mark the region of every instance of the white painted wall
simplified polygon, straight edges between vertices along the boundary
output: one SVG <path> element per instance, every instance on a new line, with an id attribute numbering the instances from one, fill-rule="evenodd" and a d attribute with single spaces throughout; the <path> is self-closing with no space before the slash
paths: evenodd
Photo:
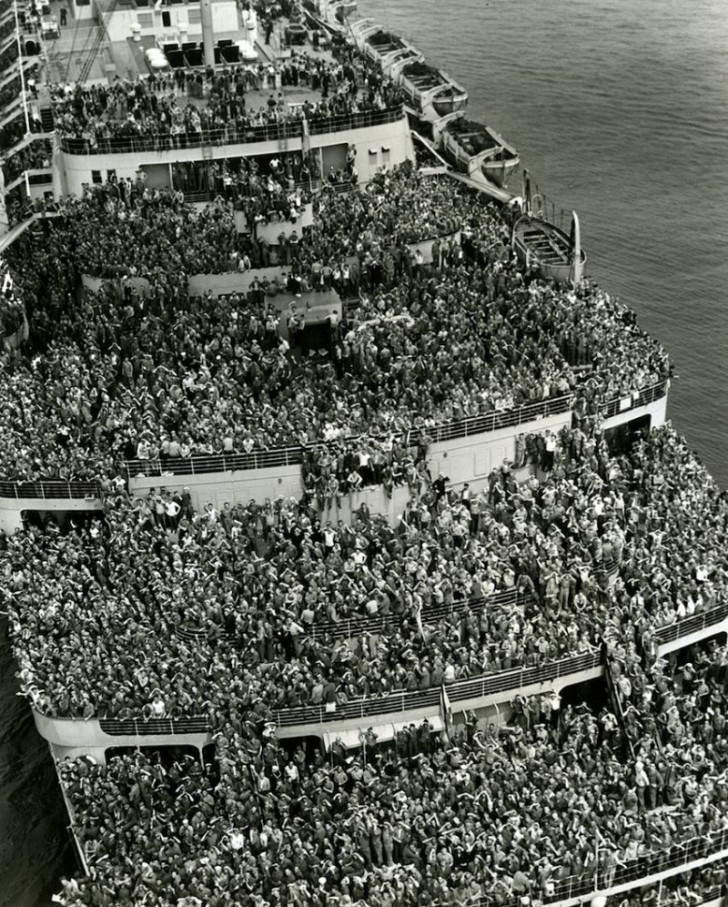
<path id="1" fill-rule="evenodd" d="M 554 433 L 571 424 L 571 411 L 565 413 L 546 417 L 512 427 L 469 437 L 433 443 L 430 450 L 429 465 L 433 478 L 440 474 L 447 475 L 452 484 L 459 485 L 468 481 L 474 490 L 478 490 L 485 485 L 490 472 L 501 465 L 506 459 L 514 462 L 516 450 L 516 439 L 519 435 L 533 433 L 543 433 L 548 430 Z"/>
<path id="2" fill-rule="evenodd" d="M 246 504 L 252 499 L 262 502 L 265 498 L 288 497 L 300 497 L 303 492 L 300 466 L 284 466 L 275 468 L 195 475 L 151 477 L 135 477 L 129 481 L 130 492 L 137 496 L 145 496 L 149 490 L 159 488 L 174 489 L 189 488 L 194 509 L 203 509 L 207 503 L 213 503 L 216 508 L 222 508 L 227 501 L 232 505 L 239 503 Z"/>
<path id="3" fill-rule="evenodd" d="M 665 422 L 667 417 L 667 407 L 668 393 L 665 396 L 647 405 L 630 409 L 604 420 L 601 425 L 602 431 L 629 423 L 634 420 L 640 419 L 644 416 L 649 415 L 651 419 L 651 428 L 662 426 Z M 630 399 L 627 397 L 625 400 L 625 406 Z"/>
<path id="4" fill-rule="evenodd" d="M 7 534 L 12 534 L 17 530 L 22 529 L 21 512 L 28 510 L 46 512 L 69 512 L 98 510 L 102 508 L 101 501 L 96 498 L 76 498 L 72 499 L 64 498 L 6 498 L 0 497 L 0 529 Z"/>
<path id="5" fill-rule="evenodd" d="M 135 178 L 136 171 L 143 165 L 171 165 L 178 162 L 203 161 L 202 148 L 170 149 L 170 150 L 87 155 L 62 152 L 60 158 L 63 171 L 60 179 L 68 194 L 81 195 L 84 184 L 92 184 L 92 171 L 100 171 L 103 180 L 108 179 L 108 170 L 114 170 L 119 178 Z M 312 150 L 331 144 L 353 144 L 357 149 L 356 164 L 361 182 L 368 182 L 383 165 L 383 148 L 389 148 L 389 162 L 386 166 L 391 167 L 413 158 L 412 142 L 405 118 L 393 123 L 311 137 L 310 144 Z M 279 153 L 279 144 L 274 141 L 215 146 L 211 147 L 212 160 L 240 157 L 250 157 Z M 287 143 L 287 151 L 302 151 L 302 139 L 290 139 Z M 369 155 L 369 149 L 378 151 L 376 155 Z"/>

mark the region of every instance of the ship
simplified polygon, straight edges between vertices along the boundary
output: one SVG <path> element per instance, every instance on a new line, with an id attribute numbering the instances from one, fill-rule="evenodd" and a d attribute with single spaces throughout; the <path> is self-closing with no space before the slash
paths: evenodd
<path id="1" fill-rule="evenodd" d="M 24 695 L 57 767 L 80 871 L 55 897 L 60 904 L 170 902 L 198 907 L 245 883 L 244 903 L 273 903 L 285 884 L 289 903 L 353 903 L 349 890 L 366 882 L 385 892 L 393 878 L 407 877 L 407 903 L 416 903 L 425 866 L 407 876 L 405 841 L 377 873 L 346 850 L 346 885 L 338 887 L 339 870 L 305 889 L 266 855 L 270 840 L 278 850 L 289 825 L 306 830 L 306 815 L 276 825 L 270 814 L 251 838 L 271 784 L 282 784 L 274 739 L 305 759 L 312 751 L 323 780 L 316 794 L 324 805 L 339 785 L 337 809 L 347 809 L 349 779 L 371 773 L 388 741 L 416 748 L 411 728 L 420 727 L 421 752 L 406 752 L 434 794 L 444 762 L 458 767 L 448 797 L 462 803 L 475 800 L 463 787 L 467 762 L 458 756 L 458 740 L 482 725 L 484 750 L 495 750 L 498 733 L 517 741 L 524 696 L 547 699 L 554 712 L 570 691 L 599 683 L 607 689 L 611 709 L 624 722 L 613 650 L 575 643 L 463 677 L 444 671 L 438 682 L 341 697 L 328 681 L 310 702 L 269 707 L 259 697 L 249 701 L 240 676 L 260 644 L 259 671 L 279 679 L 265 642 L 242 633 L 233 609 L 213 601 L 207 621 L 192 621 L 186 601 L 169 602 L 169 615 L 152 599 L 162 588 L 152 575 L 134 641 L 141 648 L 162 628 L 162 642 L 211 673 L 228 664 L 230 687 L 246 708 L 217 700 L 173 709 L 164 703 L 180 680 L 163 657 L 137 666 L 133 682 L 150 695 L 142 710 L 129 700 L 113 661 L 107 662 L 109 707 L 101 712 L 83 686 L 83 654 L 69 643 L 72 622 L 43 596 L 29 607 L 22 600 L 26 573 L 75 568 L 96 543 L 109 501 L 123 489 L 135 506 L 161 500 L 157 544 L 182 571 L 184 546 L 172 543 L 166 503 L 181 501 L 190 521 L 228 519 L 226 504 L 262 504 L 256 519 L 264 527 L 270 501 L 300 499 L 310 461 L 354 436 L 328 425 L 315 440 L 262 447 L 252 439 L 208 451 L 152 448 L 144 433 L 109 474 L 95 477 L 6 475 L 0 483 L 0 526 L 7 537 L 24 540 L 77 532 L 80 548 L 69 560 L 34 553 L 32 570 L 5 573 L 14 594 L 4 596 Z M 466 186 L 503 218 L 493 242 L 504 262 L 512 253 L 523 257 L 517 290 L 526 304 L 531 269 L 568 286 L 575 305 L 585 285 L 578 227 L 568 236 L 538 200 L 519 201 L 502 188 L 519 155 L 494 132 L 463 117 L 464 92 L 404 41 L 376 24 L 349 25 L 349 4 L 319 8 L 316 44 L 295 7 L 265 27 L 266 4 L 258 4 L 256 21 L 225 0 L 127 7 L 110 0 L 95 7 L 74 4 L 71 26 L 61 24 L 43 7 L 18 21 L 6 0 L 0 3 L 0 63 L 13 97 L 7 98 L 2 147 L 5 204 L 0 222 L 0 247 L 11 264 L 3 268 L 3 343 L 21 358 L 35 331 L 33 307 L 25 307 L 13 250 L 67 228 L 62 199 L 83 197 L 99 186 L 117 194 L 119 181 L 152 199 L 179 195 L 191 220 L 207 211 L 218 217 L 230 166 L 280 167 L 295 156 L 301 204 L 288 219 L 265 217 L 245 205 L 234 211 L 235 228 L 273 250 L 276 265 L 187 274 L 189 294 L 211 301 L 268 296 L 270 321 L 294 363 L 320 369 L 344 310 L 367 306 L 362 296 L 346 294 L 346 277 L 315 270 L 321 284 L 304 291 L 283 254 L 299 241 L 299 232 L 317 225 L 313 200 L 326 190 L 352 196 L 369 185 L 384 195 L 387 179 L 416 168 L 411 126 L 403 100 L 341 113 L 312 91 L 281 84 L 281 68 L 302 48 L 319 61 L 327 53 L 321 35 L 376 64 L 385 76 L 419 86 L 418 115 L 431 118 L 452 168 L 427 165 L 427 178 L 446 179 L 453 195 Z M 615 390 L 604 389 L 576 330 L 563 338 L 564 374 L 543 377 L 538 395 L 507 387 L 494 405 L 471 411 L 456 400 L 439 420 L 414 414 L 406 426 L 394 420 L 375 439 L 378 450 L 396 447 L 426 463 L 441 497 L 449 483 L 462 507 L 473 492 L 491 489 L 496 500 L 511 472 L 529 493 L 547 478 L 557 436 L 575 430 L 570 470 L 591 443 L 583 401 L 592 403 L 599 437 L 616 445 L 666 429 L 669 372 L 645 368 L 631 385 L 623 375 L 612 375 Z M 170 133 L 68 127 L 67 109 L 50 84 L 40 81 L 40 57 L 48 61 L 50 83 L 67 68 L 69 84 L 114 84 L 120 58 L 135 63 L 137 76 L 168 68 L 188 75 L 192 99 L 208 73 L 226 73 L 233 58 L 265 101 L 281 93 L 280 115 L 256 124 L 227 122 Z M 728 831 L 718 822 L 708 833 L 680 836 L 609 863 L 599 835 L 592 864 L 552 874 L 543 859 L 515 898 L 497 888 L 522 870 L 493 864 L 455 891 L 431 892 L 430 902 L 525 903 L 531 894 L 550 906 L 598 903 L 714 865 L 728 856 Z M 497 612 L 506 624 L 540 613 L 535 589 L 514 584 L 504 569 L 501 588 L 438 590 L 408 615 L 392 606 L 384 579 L 363 614 L 296 625 L 286 638 L 293 662 L 306 639 L 335 641 L 342 658 L 357 638 L 374 647 L 408 625 L 416 641 L 442 621 L 471 623 Z M 366 461 L 368 482 L 317 506 L 352 528 L 352 570 L 360 569 L 365 546 L 359 521 L 372 512 L 387 526 L 390 563 L 412 528 L 403 517 L 413 499 L 406 481 L 391 487 Z M 640 647 L 664 657 L 727 632 L 726 603 L 706 599 L 695 612 L 641 625 Z M 411 280 L 419 279 L 436 256 L 468 249 L 481 270 L 491 250 L 475 249 L 467 218 L 406 242 Z M 130 263 L 122 272 L 78 274 L 73 290 L 80 302 L 95 295 L 131 313 L 146 285 Z M 27 642 L 42 625 L 73 672 L 60 670 L 60 696 L 41 681 L 47 666 Z M 358 322 L 355 330 L 425 330 L 420 316 L 388 311 L 391 298 Z M 606 596 L 625 568 L 613 544 L 588 578 L 594 596 Z M 119 856 L 105 848 L 118 822 L 138 842 L 155 826 L 155 854 Z M 463 865 L 489 829 L 474 828 L 468 815 L 460 824 L 438 827 L 432 834 L 453 836 Z M 154 810 L 175 798 L 192 806 L 178 827 L 156 828 Z M 100 563 L 91 558 L 67 613 L 81 612 L 94 579 Z M 109 775 L 120 798 L 114 809 L 94 793 Z M 121 533 L 113 537 L 124 575 L 135 573 Z M 435 769 L 428 761 L 432 739 L 453 739 Z M 382 821 L 400 821 L 407 797 L 394 796 Z M 441 556 L 425 547 L 407 565 L 414 572 Z M 335 823 L 315 830 L 321 852 L 338 833 Z M 98 615 L 101 624 L 125 604 L 111 595 Z M 242 558 L 253 575 L 265 555 L 265 545 Z M 219 796 L 221 774 L 235 778 L 235 797 Z M 630 313 L 618 308 L 615 318 L 636 334 Z M 557 545 L 559 515 L 553 502 L 551 545 Z M 262 65 L 228 48 L 251 46 Z M 151 673 L 169 679 L 167 691 L 149 685 Z M 209 553 L 209 578 L 219 569 L 219 551 Z M 283 597 L 270 613 L 293 606 L 296 597 Z M 594 475 L 584 493 L 593 496 L 603 480 Z M 495 281 L 483 310 L 497 308 Z M 366 798 L 352 806 L 352 822 L 367 807 Z M 533 446 L 544 454 L 541 466 L 528 459 Z M 203 874 L 219 886 L 214 894 L 198 880 Z M 367 261 L 375 283 L 379 266 L 372 253 Z M 308 841 L 298 859 L 313 862 Z M 100 646 L 119 646 L 112 633 Z M 512 759 L 502 784 L 517 771 Z M 375 250 L 374 229 L 363 239 Z M 512 247 L 502 246 L 509 225 Z M 78 53 L 78 29 L 87 37 Z M 191 888 L 177 890 L 183 874 Z M 510 841 L 521 836 L 514 821 Z"/>

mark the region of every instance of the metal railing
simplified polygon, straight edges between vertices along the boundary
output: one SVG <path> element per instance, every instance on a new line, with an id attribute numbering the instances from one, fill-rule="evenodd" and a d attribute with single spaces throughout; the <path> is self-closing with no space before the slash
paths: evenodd
<path id="1" fill-rule="evenodd" d="M 4 498 L 25 499 L 96 499 L 100 497 L 100 490 L 97 482 L 91 481 L 87 482 L 54 480 L 39 480 L 31 482 L 19 482 L 4 480 L 0 480 L 0 497 Z"/>
<path id="2" fill-rule="evenodd" d="M 709 627 L 715 627 L 716 632 L 720 632 L 720 626 L 728 617 L 728 603 L 724 603 L 706 611 L 695 614 L 687 618 L 659 628 L 655 632 L 655 637 L 657 644 L 671 642 Z"/>
<path id="3" fill-rule="evenodd" d="M 279 709 L 273 712 L 273 721 L 279 727 L 290 727 L 302 724 L 321 724 L 356 718 L 398 713 L 439 704 L 441 687 L 437 686 L 426 690 L 409 692 L 403 691 L 382 696 L 354 700 L 341 704 L 326 704 Z M 451 702 L 459 702 L 520 688 L 525 686 L 548 681 L 600 666 L 599 654 L 586 653 L 537 666 L 495 672 L 445 684 L 443 688 Z"/>
<path id="4" fill-rule="evenodd" d="M 102 731 L 109 736 L 158 736 L 179 735 L 195 733 L 207 733 L 210 729 L 209 719 L 205 716 L 192 716 L 180 718 L 136 719 L 121 719 L 103 718 L 98 721 Z"/>
<path id="5" fill-rule="evenodd" d="M 126 460 L 124 464 L 128 479 L 136 476 L 189 475 L 204 473 L 246 470 L 302 463 L 304 447 L 275 448 L 243 454 L 206 455 L 162 460 Z M 551 415 L 568 412 L 572 402 L 572 396 L 565 395 L 523 405 L 512 409 L 421 428 L 413 428 L 408 431 L 395 433 L 396 437 L 410 446 L 416 445 L 423 434 L 435 442 L 473 436 L 521 424 Z M 322 441 L 307 446 L 313 448 L 328 444 Z M 343 439 L 348 442 L 357 441 L 357 435 Z M 330 443 L 338 444 L 341 440 Z"/>
<path id="6" fill-rule="evenodd" d="M 664 850 L 657 850 L 610 870 L 603 870 L 578 876 L 572 876 L 558 882 L 547 896 L 542 896 L 542 900 L 547 903 L 564 901 L 618 888 L 661 873 L 670 874 L 670 870 L 680 871 L 682 867 L 692 863 L 707 862 L 728 850 L 728 829 L 722 829 L 693 838 Z M 485 898 L 479 903 L 484 907 L 493 903 L 490 898 Z"/>
<path id="7" fill-rule="evenodd" d="M 574 676 L 578 673 L 603 667 L 599 652 L 586 652 L 542 664 L 492 672 L 417 691 L 400 691 L 373 697 L 364 697 L 344 703 L 325 703 L 284 708 L 272 711 L 273 722 L 279 727 L 292 727 L 309 724 L 331 724 L 339 721 L 401 713 L 415 709 L 439 707 L 442 689 L 451 702 L 461 702 L 519 689 L 537 684 Z M 102 731 L 113 736 L 140 736 L 145 734 L 164 735 L 191 733 L 203 733 L 210 730 L 209 720 L 203 716 L 154 719 L 149 720 L 104 718 L 98 719 Z M 728 602 L 703 613 L 660 629 L 656 635 L 659 641 L 675 639 L 707 626 L 717 625 L 728 616 Z M 195 640 L 204 635 L 204 630 L 184 630 L 176 627 L 178 637 Z M 61 718 L 54 720 L 71 721 L 83 719 Z"/>
<path id="8" fill-rule="evenodd" d="M 343 703 L 295 707 L 273 711 L 272 720 L 278 727 L 294 727 L 299 725 L 332 723 L 344 720 L 359 719 L 391 714 L 395 715 L 409 710 L 425 708 L 439 708 L 441 690 L 439 686 L 420 691 L 408 692 L 398 692 L 382 696 L 358 699 Z"/>
<path id="9" fill-rule="evenodd" d="M 294 447 L 276 448 L 240 453 L 205 455 L 182 458 L 140 460 L 138 459 L 125 461 L 126 474 L 128 479 L 139 476 L 191 475 L 270 468 L 303 464 L 303 449 L 300 445 Z"/>
<path id="10" fill-rule="evenodd" d="M 657 383 L 641 390 L 631 395 L 626 394 L 622 397 L 613 399 L 599 407 L 604 418 L 608 418 L 641 406 L 647 405 L 665 396 L 670 382 L 666 380 Z M 629 404 L 626 403 L 627 399 L 631 401 Z"/>
<path id="11" fill-rule="evenodd" d="M 390 614 L 382 616 L 351 618 L 335 622 L 329 621 L 314 624 L 304 628 L 303 635 L 316 640 L 323 638 L 336 639 L 350 639 L 363 634 L 377 634 L 386 632 L 401 625 L 403 621 L 414 621 L 418 618 L 413 614 Z M 462 614 L 466 609 L 478 615 L 484 608 L 509 607 L 519 607 L 531 599 L 531 595 L 521 594 L 515 588 L 496 592 L 486 598 L 458 599 L 447 605 L 431 606 L 421 610 L 420 619 L 423 624 L 435 624 L 454 615 Z"/>
<path id="12" fill-rule="evenodd" d="M 471 417 L 447 423 L 442 423 L 429 427 L 412 429 L 409 433 L 411 443 L 415 443 L 423 433 L 435 442 L 472 436 L 522 424 L 552 415 L 565 414 L 571 407 L 573 398 L 570 394 L 557 397 L 551 397 L 544 400 L 526 404 L 506 410 Z"/>
<path id="13" fill-rule="evenodd" d="M 298 119 L 289 122 L 250 126 L 239 129 L 231 127 L 176 134 L 168 133 L 106 137 L 98 137 L 94 141 L 84 138 L 64 136 L 60 139 L 61 150 L 65 153 L 76 155 L 91 155 L 121 153 L 153 152 L 239 144 L 248 144 L 264 142 L 277 142 L 303 138 L 302 120 Z"/>
<path id="14" fill-rule="evenodd" d="M 412 613 L 397 613 L 370 617 L 355 617 L 337 621 L 327 621 L 304 626 L 302 636 L 314 640 L 329 639 L 333 640 L 350 639 L 366 634 L 375 635 L 388 632 L 402 625 L 404 621 L 411 623 L 417 622 L 417 615 Z M 515 588 L 496 592 L 486 598 L 468 599 L 457 599 L 450 604 L 423 608 L 419 616 L 420 621 L 424 624 L 434 624 L 453 616 L 462 614 L 466 609 L 477 615 L 486 608 L 509 607 L 520 607 L 532 598 L 529 594 L 520 594 Z M 243 640 L 224 630 L 217 624 L 211 624 L 208 629 L 175 625 L 174 630 L 176 637 L 187 642 L 193 642 L 208 638 L 221 638 L 230 642 L 243 644 Z"/>
<path id="15" fill-rule="evenodd" d="M 584 671 L 600 667 L 600 658 L 598 653 L 587 653 L 569 657 L 537 666 L 524 667 L 513 670 L 495 672 L 451 683 L 445 685 L 445 690 L 451 702 L 460 702 L 472 699 L 509 691 L 516 691 L 520 688 L 569 676 Z"/>
<path id="16" fill-rule="evenodd" d="M 405 113 L 401 104 L 394 107 L 377 110 L 371 110 L 355 112 L 327 117 L 311 117 L 308 121 L 310 135 L 317 135 L 354 129 L 367 128 L 396 122 L 402 118 Z"/>
<path id="17" fill-rule="evenodd" d="M 90 138 L 63 135 L 59 141 L 62 152 L 74 155 L 92 155 L 122 153 L 159 152 L 212 146 L 217 147 L 228 145 L 303 140 L 304 130 L 302 118 L 296 118 L 285 122 L 254 125 L 238 128 L 232 126 L 216 129 L 203 129 L 198 132 L 137 134 Z M 313 116 L 308 120 L 309 135 L 319 135 L 353 129 L 367 128 L 397 121 L 403 117 L 403 106 L 392 108 L 356 112 L 334 116 Z"/>

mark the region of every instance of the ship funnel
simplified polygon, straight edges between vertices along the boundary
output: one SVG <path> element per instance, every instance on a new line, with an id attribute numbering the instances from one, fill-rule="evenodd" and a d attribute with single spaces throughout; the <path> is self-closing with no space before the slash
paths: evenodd
<path id="1" fill-rule="evenodd" d="M 570 244 L 572 264 L 572 281 L 575 286 L 580 283 L 583 276 L 584 264 L 581 246 L 580 226 L 578 217 L 576 212 L 572 211 L 572 215 L 570 237 Z"/>
<path id="2" fill-rule="evenodd" d="M 214 45 L 214 36 L 212 14 L 212 4 L 211 0 L 200 0 L 201 17 L 204 59 L 206 66 L 215 66 Z"/>

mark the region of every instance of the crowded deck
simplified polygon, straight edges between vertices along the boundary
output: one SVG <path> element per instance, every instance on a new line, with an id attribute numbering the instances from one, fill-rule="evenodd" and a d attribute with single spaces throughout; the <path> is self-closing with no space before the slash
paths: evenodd
<path id="1" fill-rule="evenodd" d="M 672 370 L 665 350 L 640 328 L 633 313 L 591 281 L 560 285 L 518 259 L 511 242 L 515 211 L 452 179 L 392 159 L 384 137 L 361 178 L 363 145 L 345 144 L 328 170 L 310 138 L 402 120 L 402 91 L 387 71 L 411 46 L 386 30 L 372 30 L 363 56 L 334 28 L 313 49 L 297 5 L 256 3 L 258 27 L 269 50 L 277 34 L 293 45 L 276 64 L 181 65 L 143 77 L 38 87 L 45 119 L 2 127 L 4 182 L 52 168 L 51 121 L 59 154 L 106 161 L 82 192 L 8 204 L 10 224 L 31 224 L 5 251 L 12 289 L 0 310 L 5 345 L 0 362 L 0 497 L 39 501 L 18 532 L 0 535 L 0 609 L 7 611 L 21 689 L 51 744 L 84 874 L 63 882 L 58 901 L 68 907 L 115 904 L 278 907 L 575 904 L 598 893 L 616 896 L 645 884 L 643 903 L 681 904 L 723 889 L 728 851 L 728 763 L 725 629 L 727 500 L 683 439 L 649 408 L 665 398 Z M 508 428 L 515 456 L 486 471 L 472 463 L 450 480 L 432 446 L 465 435 L 479 441 Z M 264 494 L 240 500 L 236 474 L 285 467 L 301 469 L 295 496 L 277 494 L 274 471 Z M 179 152 L 162 187 L 142 165 L 131 177 L 106 160 Z M 369 487 L 402 505 L 397 514 L 341 506 Z M 196 471 L 214 474 L 216 494 L 202 507 L 179 479 Z M 87 509 L 64 510 L 62 495 L 88 501 Z M 245 144 L 269 143 L 264 153 L 226 152 Z M 0 45 L 0 65 L 24 64 Z M 151 491 L 133 483 L 151 475 L 160 481 Z"/>

